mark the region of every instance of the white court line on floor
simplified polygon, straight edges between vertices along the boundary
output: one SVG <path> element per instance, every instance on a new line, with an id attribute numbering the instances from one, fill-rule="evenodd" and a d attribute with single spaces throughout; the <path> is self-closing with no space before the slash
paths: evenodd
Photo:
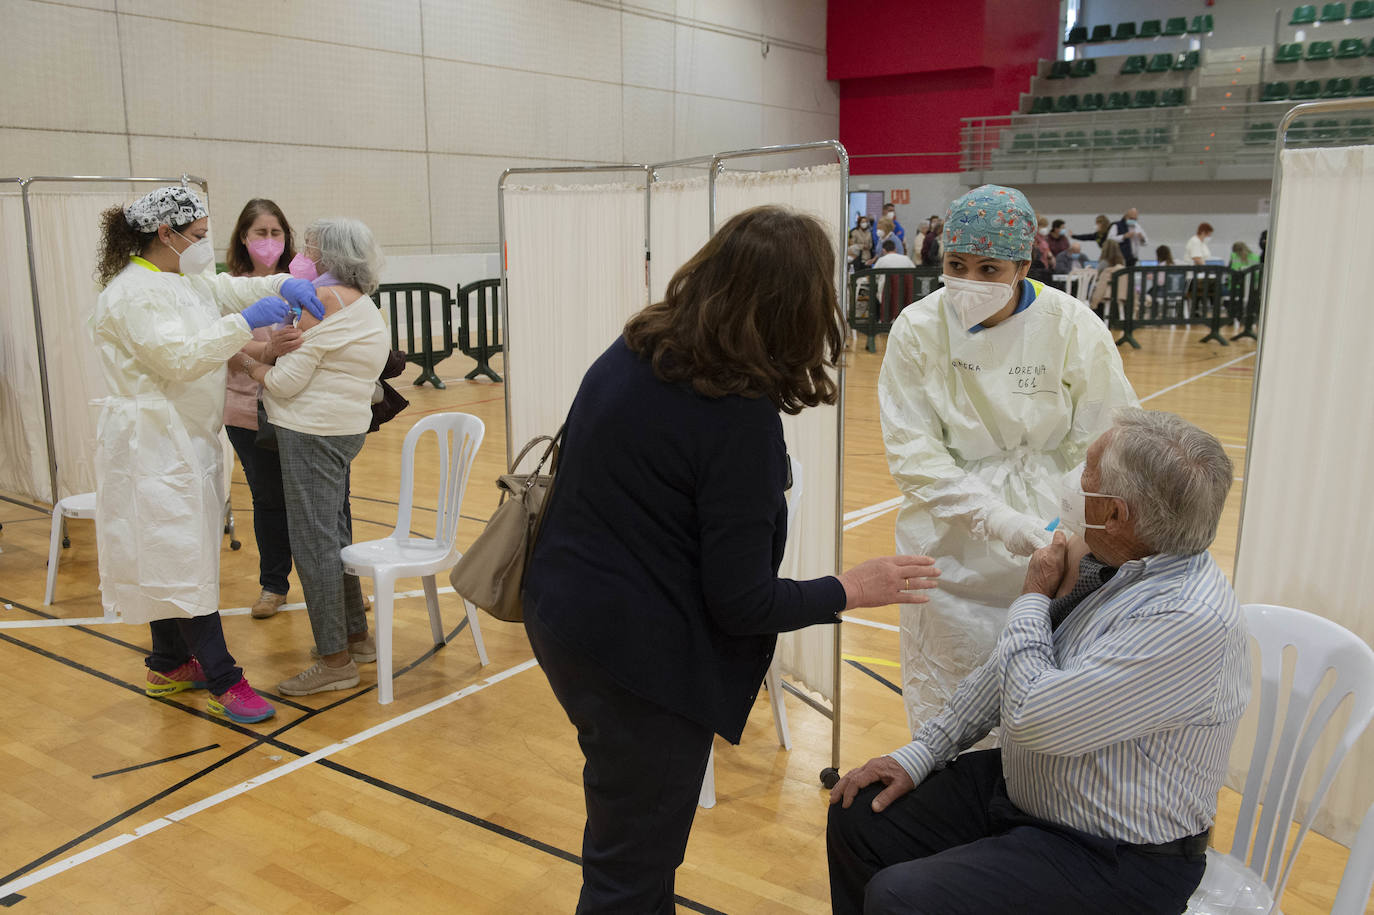
<path id="1" fill-rule="evenodd" d="M 842 622 L 849 623 L 853 623 L 864 626 L 890 631 L 900 631 L 898 626 L 890 624 L 864 619 L 857 617 L 847 615 L 842 617 Z"/>
<path id="2" fill-rule="evenodd" d="M 900 505 L 902 498 L 898 497 L 886 501 L 861 508 L 845 514 L 843 530 L 847 531 L 883 515 Z M 1206 371 L 1202 372 L 1141 398 L 1139 402 L 1144 403 L 1254 356 L 1256 352 L 1252 351 Z M 1227 446 L 1244 449 L 1245 446 Z"/>
<path id="3" fill-rule="evenodd" d="M 141 825 L 132 832 L 119 835 L 81 852 L 13 880 L 0 887 L 0 899 L 33 886 L 85 862 L 101 856 L 167 826 L 289 774 L 299 769 L 435 711 L 537 665 L 536 660 L 532 658 L 501 672 L 411 711 L 397 716 L 326 747 L 272 769 L 211 796 Z"/>
<path id="4" fill-rule="evenodd" d="M 125 624 L 122 619 L 115 617 L 89 617 L 87 618 L 53 619 L 32 619 L 5 621 L 0 621 L 0 630 L 84 626 L 107 624 Z M 221 616 L 242 616 L 250 613 L 251 607 L 225 608 L 219 611 Z M 394 600 L 406 599 L 425 595 L 422 589 L 394 593 Z M 284 604 L 278 612 L 300 610 L 305 608 L 305 602 Z M 437 594 L 441 595 L 454 593 L 454 589 L 450 586 L 437 587 Z"/>

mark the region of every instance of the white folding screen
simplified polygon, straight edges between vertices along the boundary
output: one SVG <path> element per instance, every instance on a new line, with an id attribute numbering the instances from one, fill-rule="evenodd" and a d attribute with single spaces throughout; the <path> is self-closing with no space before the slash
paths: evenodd
<path id="1" fill-rule="evenodd" d="M 839 573 L 836 563 L 840 433 L 838 406 L 808 408 L 795 416 L 782 416 L 789 452 L 802 462 L 806 477 L 800 513 L 803 526 L 795 556 L 797 578 L 812 578 Z M 781 203 L 819 218 L 829 231 L 835 256 L 837 292 L 841 275 L 841 238 L 842 172 L 839 164 L 764 172 L 724 172 L 716 178 L 716 225 L 721 225 L 733 215 L 750 207 Z M 836 642 L 834 626 L 824 625 L 782 635 L 776 652 L 784 673 L 833 702 Z"/>
<path id="2" fill-rule="evenodd" d="M 44 502 L 51 502 L 41 387 L 35 338 L 22 202 L 16 184 L 15 192 L 0 195 L 0 490 Z"/>
<path id="3" fill-rule="evenodd" d="M 647 304 L 643 240 L 645 236 L 645 189 L 642 183 L 531 186 L 506 185 L 503 191 L 507 295 L 507 347 L 506 368 L 509 448 L 515 455 L 532 436 L 553 433 L 564 419 L 587 367 L 618 337 L 627 319 Z"/>
<path id="4" fill-rule="evenodd" d="M 1368 607 L 1374 588 L 1374 512 L 1374 478 L 1367 461 L 1374 452 L 1374 415 L 1368 385 L 1368 344 L 1360 329 L 1368 325 L 1369 290 L 1374 288 L 1374 220 L 1374 145 L 1346 148 L 1285 150 L 1281 155 L 1281 181 L 1269 263 L 1269 281 L 1254 398 L 1234 585 L 1242 602 L 1284 604 L 1330 618 L 1374 645 L 1374 615 Z M 1374 796 L 1374 736 L 1367 732 L 1345 761 L 1314 827 L 1348 843 Z M 1244 774 L 1244 761 L 1232 760 L 1233 782 Z M 1249 747 L 1244 735 L 1236 745 Z M 1316 786 L 1304 786 L 1303 798 Z"/>

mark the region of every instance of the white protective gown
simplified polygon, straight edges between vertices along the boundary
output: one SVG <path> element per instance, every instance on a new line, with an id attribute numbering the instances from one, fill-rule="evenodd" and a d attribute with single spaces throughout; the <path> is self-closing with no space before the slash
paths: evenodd
<path id="1" fill-rule="evenodd" d="M 225 502 L 221 434 L 227 360 L 252 338 L 247 323 L 237 312 L 263 297 L 277 293 L 286 275 L 238 278 L 210 273 L 191 276 L 162 272 L 140 258 L 131 262 L 100 294 L 90 324 L 110 394 L 101 403 L 96 449 L 98 565 L 105 615 L 116 612 L 128 623 L 215 613 L 219 607 L 219 559 Z"/>
<path id="2" fill-rule="evenodd" d="M 1037 297 L 1027 308 L 999 324 L 974 334 L 963 328 L 939 289 L 902 310 L 891 330 L 879 380 L 880 412 L 889 467 L 904 497 L 895 527 L 898 553 L 932 555 L 942 574 L 928 604 L 903 606 L 900 616 L 903 692 L 912 733 L 945 704 L 961 680 L 985 661 L 1004 625 L 1009 604 L 1020 594 L 1028 559 L 1014 555 L 986 529 L 989 511 L 1004 505 L 1047 524 L 1057 517 L 1061 475 L 1083 460 L 1089 444 L 1110 426 L 1113 409 L 1138 404 L 1111 336 L 1101 320 L 1077 299 L 1032 281 Z"/>

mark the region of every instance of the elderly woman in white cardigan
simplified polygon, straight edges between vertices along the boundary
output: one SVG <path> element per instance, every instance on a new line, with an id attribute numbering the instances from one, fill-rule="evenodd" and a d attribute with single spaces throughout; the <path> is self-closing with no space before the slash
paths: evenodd
<path id="1" fill-rule="evenodd" d="M 302 585 L 319 661 L 277 687 L 283 694 L 297 696 L 349 688 L 359 683 L 358 663 L 376 660 L 375 642 L 369 638 L 359 579 L 344 572 L 339 551 L 352 540 L 346 508 L 349 466 L 362 447 L 372 417 L 371 402 L 376 382 L 390 349 L 386 326 L 370 294 L 377 288 L 382 255 L 366 225 L 351 219 L 322 219 L 306 228 L 303 250 L 292 264 L 292 273 L 313 281 L 326 312 L 322 320 L 301 317 L 301 346 L 269 366 L 244 355 L 235 356 L 230 365 L 264 385 L 263 403 L 270 421 L 276 427 L 292 551 Z"/>

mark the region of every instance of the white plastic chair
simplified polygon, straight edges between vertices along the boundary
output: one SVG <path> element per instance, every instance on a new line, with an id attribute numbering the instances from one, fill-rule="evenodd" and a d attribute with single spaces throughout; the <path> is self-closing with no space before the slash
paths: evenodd
<path id="1" fill-rule="evenodd" d="M 421 576 L 435 646 L 445 643 L 437 592 L 436 575 L 454 567 L 461 555 L 456 544 L 456 533 L 464 492 L 476 453 L 484 437 L 485 425 L 477 417 L 461 413 L 440 413 L 423 418 L 410 429 L 404 441 L 396 528 L 388 538 L 349 545 L 340 550 L 345 572 L 375 579 L 374 624 L 378 652 L 377 663 L 378 700 L 382 705 L 393 702 L 392 667 L 392 631 L 395 582 L 400 577 Z M 422 434 L 432 430 L 437 434 L 439 459 L 436 531 L 435 539 L 417 538 L 410 535 L 414 482 L 415 451 Z M 482 666 L 489 664 L 475 606 L 464 599 L 469 627 Z"/>
<path id="2" fill-rule="evenodd" d="M 778 661 L 776 655 L 766 673 L 765 680 L 779 743 L 783 749 L 790 750 L 791 746 Z M 798 517 L 801 506 L 800 500 L 803 480 L 801 463 L 790 455 L 792 484 L 786 495 L 788 512 L 787 553 L 795 556 L 797 534 L 801 528 Z M 699 797 L 699 806 L 709 809 L 716 804 L 714 784 L 714 747 L 712 747 Z"/>
<path id="3" fill-rule="evenodd" d="M 92 492 L 70 495 L 58 501 L 53 510 L 44 606 L 52 605 L 54 599 L 55 585 L 61 549 L 70 545 L 70 541 L 66 534 L 65 525 L 66 518 L 87 519 L 94 519 L 96 512 L 96 494 Z"/>
<path id="4" fill-rule="evenodd" d="M 1366 912 L 1371 890 L 1374 885 L 1374 803 L 1367 811 L 1351 849 L 1332 909 L 1332 915 L 1359 915 Z"/>
<path id="5" fill-rule="evenodd" d="M 1198 915 L 1224 913 L 1268 913 L 1276 911 L 1300 847 L 1344 757 L 1374 716 L 1374 652 L 1358 636 L 1329 620 L 1304 611 L 1274 605 L 1252 604 L 1243 607 L 1250 636 L 1259 644 L 1260 686 L 1256 735 L 1230 853 L 1224 855 L 1208 848 L 1205 874 L 1186 911 Z M 1304 774 L 1333 715 L 1347 695 L 1350 699 L 1350 713 L 1337 745 L 1325 763 L 1318 786 L 1300 822 L 1288 856 L 1283 854 Z M 1296 651 L 1284 719 L 1274 744 L 1284 669 L 1284 650 L 1290 646 Z M 1367 872 L 1370 865 L 1371 824 L 1367 820 L 1360 830 L 1364 841 L 1356 844 Z M 1316 690 L 1332 669 L 1335 675 L 1330 690 L 1318 697 Z M 1361 866 L 1354 851 L 1347 868 Z"/>

